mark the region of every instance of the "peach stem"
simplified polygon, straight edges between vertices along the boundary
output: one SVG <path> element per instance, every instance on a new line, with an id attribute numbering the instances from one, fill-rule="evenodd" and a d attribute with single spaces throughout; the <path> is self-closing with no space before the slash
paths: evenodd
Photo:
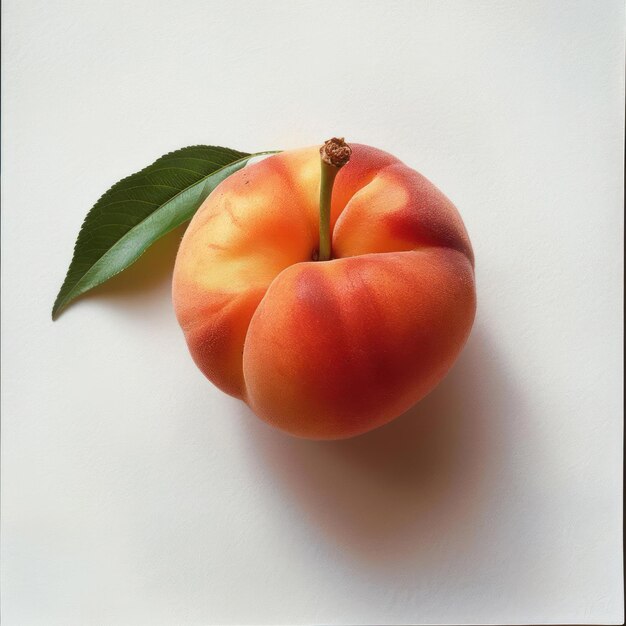
<path id="1" fill-rule="evenodd" d="M 333 185 L 338 171 L 349 161 L 352 151 L 349 145 L 345 143 L 344 138 L 331 138 L 320 148 L 321 162 L 320 199 L 320 214 L 319 251 L 316 260 L 323 261 L 330 260 L 332 252 L 331 247 L 330 216 Z"/>
<path id="2" fill-rule="evenodd" d="M 335 178 L 339 170 L 335 167 L 322 160 L 321 165 L 320 198 L 320 215 L 319 248 L 318 261 L 325 261 L 330 260 L 331 256 L 330 211 L 331 207 L 332 191 Z"/>

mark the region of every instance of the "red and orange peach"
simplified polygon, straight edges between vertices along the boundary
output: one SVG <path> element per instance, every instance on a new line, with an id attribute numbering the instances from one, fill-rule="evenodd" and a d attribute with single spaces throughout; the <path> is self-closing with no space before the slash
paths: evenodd
<path id="1" fill-rule="evenodd" d="M 390 421 L 415 404 L 439 382 L 453 364 L 470 333 L 476 306 L 472 247 L 455 205 L 424 177 L 384 151 L 363 145 L 353 145 L 352 159 L 337 174 L 331 204 L 332 259 L 328 261 L 313 261 L 319 245 L 320 154 L 316 147 L 280 153 L 245 168 L 223 181 L 200 207 L 185 234 L 175 264 L 173 290 L 175 310 L 195 362 L 203 373 L 222 390 L 245 401 L 260 418 L 294 435 L 319 439 L 344 438 L 362 433 Z"/>

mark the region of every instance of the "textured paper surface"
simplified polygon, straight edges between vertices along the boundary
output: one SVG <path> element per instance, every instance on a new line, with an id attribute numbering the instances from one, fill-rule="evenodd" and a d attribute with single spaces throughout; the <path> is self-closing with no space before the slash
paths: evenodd
<path id="1" fill-rule="evenodd" d="M 437 623 L 621 623 L 622 303 L 623 2 L 228 2 L 224 1 L 3 1 L 2 118 L 2 619 L 7 626 L 36 624 Z M 170 150 L 194 143 L 215 143 L 250 151 L 316 144 L 335 134 L 388 150 L 429 177 L 458 205 L 471 236 L 477 258 L 478 314 L 468 347 L 448 377 L 422 404 L 391 426 L 353 441 L 325 444 L 293 440 L 259 423 L 243 405 L 211 387 L 192 364 L 171 310 L 169 283 L 179 232 L 163 241 L 134 268 L 68 310 L 54 325 L 49 314 L 85 212 L 111 184 Z"/>

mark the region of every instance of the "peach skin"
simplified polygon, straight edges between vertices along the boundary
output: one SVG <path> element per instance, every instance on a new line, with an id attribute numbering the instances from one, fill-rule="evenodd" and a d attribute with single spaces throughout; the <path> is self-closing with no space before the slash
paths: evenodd
<path id="1" fill-rule="evenodd" d="M 283 152 L 240 170 L 222 182 L 204 202 L 186 230 L 176 260 L 173 283 L 174 307 L 194 361 L 207 378 L 225 392 L 245 401 L 261 419 L 293 435 L 315 439 L 334 439 L 354 436 L 385 424 L 411 407 L 436 386 L 455 361 L 470 333 L 476 306 L 473 251 L 463 223 L 453 203 L 424 177 L 382 150 L 332 139 L 323 146 Z"/>

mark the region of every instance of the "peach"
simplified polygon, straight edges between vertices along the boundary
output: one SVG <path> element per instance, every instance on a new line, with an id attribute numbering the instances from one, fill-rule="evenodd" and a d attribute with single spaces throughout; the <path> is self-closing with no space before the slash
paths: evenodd
<path id="1" fill-rule="evenodd" d="M 455 361 L 470 332 L 476 308 L 473 253 L 465 227 L 454 205 L 427 179 L 391 155 L 366 145 L 352 145 L 352 158 L 336 175 L 330 208 L 331 260 L 315 261 L 320 244 L 320 157 L 318 147 L 283 152 L 240 170 L 222 182 L 204 202 L 189 225 L 177 254 L 173 284 L 174 307 L 192 356 L 200 370 L 221 390 L 245 401 L 260 418 L 293 435 L 317 439 L 343 438 L 366 432 L 399 416 L 435 387 Z"/>

